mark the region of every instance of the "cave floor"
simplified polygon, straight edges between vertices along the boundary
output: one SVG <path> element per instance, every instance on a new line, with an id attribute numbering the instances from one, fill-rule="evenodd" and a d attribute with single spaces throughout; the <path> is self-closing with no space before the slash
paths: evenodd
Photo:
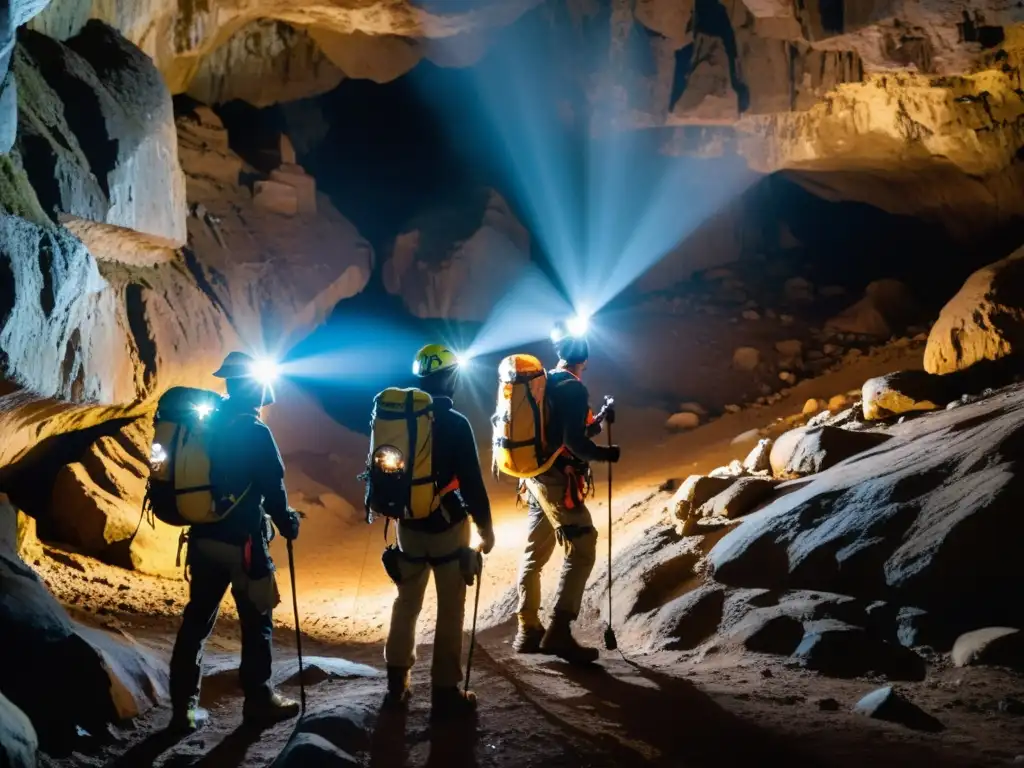
<path id="1" fill-rule="evenodd" d="M 853 705 L 867 693 L 887 684 L 884 679 L 835 680 L 798 668 L 788 659 L 750 654 L 694 656 L 677 652 L 632 657 L 606 652 L 594 668 L 575 669 L 545 657 L 520 657 L 511 653 L 507 600 L 514 577 L 522 515 L 506 497 L 494 509 L 500 547 L 488 558 L 472 683 L 482 700 L 477 723 L 433 727 L 429 721 L 429 647 L 424 645 L 414 675 L 415 697 L 406 718 L 378 717 L 362 763 L 374 766 L 601 766 L 624 765 L 707 766 L 762 764 L 774 759 L 801 766 L 980 766 L 1009 764 L 1024 750 L 1024 678 L 1006 670 L 975 667 L 953 670 L 945 659 L 932 659 L 927 680 L 897 686 L 914 702 L 946 725 L 940 734 L 926 734 L 852 713 Z M 393 588 L 379 571 L 380 529 L 327 517 L 308 521 L 299 542 L 299 595 L 306 655 L 344 658 L 383 670 L 381 643 Z M 804 399 L 843 392 L 873 374 L 912 365 L 912 355 L 895 349 L 831 375 L 800 384 L 778 407 L 734 413 L 692 432 L 666 438 L 623 462 L 621 490 L 616 490 L 616 549 L 641 532 L 660 511 L 644 501 L 662 482 L 729 462 L 740 451 L 731 441 L 737 434 L 799 411 Z M 241 729 L 241 692 L 221 677 L 203 690 L 214 719 L 210 729 L 174 742 L 161 733 L 170 716 L 166 704 L 147 713 L 89 754 L 42 758 L 45 766 L 269 766 L 294 732 L 294 721 L 257 734 Z M 160 578 L 124 571 L 39 543 L 32 563 L 50 588 L 79 620 L 129 634 L 167 659 L 187 593 L 181 578 Z M 384 678 L 324 679 L 308 689 L 310 714 L 348 703 L 363 703 L 376 714 L 383 694 Z M 207 661 L 223 668 L 237 662 L 239 630 L 228 599 L 209 645 Z M 277 670 L 294 663 L 294 633 L 289 599 L 275 612 Z M 644 426 L 631 435 L 625 418 L 622 444 L 637 445 L 651 436 Z M 283 552 L 277 552 L 282 593 L 287 598 L 291 589 Z M 603 538 L 607 511 L 599 493 L 592 510 Z M 433 609 L 429 596 L 421 621 L 421 639 L 428 641 Z M 285 682 L 283 692 L 297 696 L 296 686 Z"/>
<path id="2" fill-rule="evenodd" d="M 850 712 L 859 697 L 887 683 L 881 679 L 831 680 L 771 657 L 747 654 L 693 659 L 680 652 L 629 658 L 604 650 L 599 664 L 582 670 L 545 657 L 518 657 L 509 650 L 510 624 L 481 632 L 474 663 L 473 686 L 481 700 L 477 721 L 434 726 L 429 722 L 429 647 L 423 647 L 413 676 L 414 696 L 406 716 L 378 716 L 361 762 L 371 766 L 607 766 L 620 765 L 709 766 L 763 764 L 775 760 L 801 766 L 986 766 L 1013 763 L 1024 737 L 1024 679 L 1001 669 L 934 667 L 925 682 L 900 685 L 918 705 L 937 716 L 947 728 L 939 734 L 926 734 Z M 296 728 L 294 720 L 259 733 L 241 728 L 241 693 L 221 676 L 204 687 L 203 700 L 213 713 L 211 726 L 199 734 L 176 740 L 162 732 L 170 716 L 167 706 L 156 707 L 127 729 L 112 729 L 109 743 L 87 754 L 43 758 L 42 765 L 57 768 L 76 766 L 269 766 Z M 347 704 L 362 704 L 377 713 L 384 690 L 384 678 L 326 679 L 307 687 L 310 715 Z M 384 668 L 379 644 L 336 646 L 308 639 L 303 649 L 307 656 L 333 656 Z M 223 666 L 237 659 L 234 620 L 222 621 L 206 662 Z M 167 653 L 173 640 L 173 625 L 157 619 L 145 627 L 136 624 L 135 636 L 160 653 Z M 294 666 L 293 637 L 278 633 L 275 667 Z M 298 697 L 296 684 L 282 683 L 284 693 Z"/>

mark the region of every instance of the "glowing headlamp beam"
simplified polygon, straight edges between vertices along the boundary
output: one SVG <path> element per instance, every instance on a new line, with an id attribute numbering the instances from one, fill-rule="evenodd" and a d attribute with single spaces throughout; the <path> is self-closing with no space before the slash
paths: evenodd
<path id="1" fill-rule="evenodd" d="M 250 375 L 258 382 L 264 386 L 270 386 L 279 378 L 280 372 L 280 367 L 275 361 L 269 358 L 260 358 L 254 361 L 250 369 Z"/>

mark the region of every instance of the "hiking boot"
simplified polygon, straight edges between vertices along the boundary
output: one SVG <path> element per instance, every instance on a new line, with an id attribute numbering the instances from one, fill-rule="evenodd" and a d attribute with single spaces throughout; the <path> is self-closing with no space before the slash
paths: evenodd
<path id="1" fill-rule="evenodd" d="M 167 730 L 178 732 L 195 732 L 201 729 L 207 725 L 209 721 L 209 711 L 196 705 L 192 705 L 185 709 L 179 710 L 174 712 Z"/>
<path id="2" fill-rule="evenodd" d="M 542 625 L 531 626 L 525 625 L 520 622 L 514 639 L 512 643 L 513 650 L 517 653 L 522 654 L 536 654 L 540 652 L 540 646 L 546 630 Z"/>
<path id="3" fill-rule="evenodd" d="M 599 657 L 598 649 L 580 645 L 572 635 L 570 624 L 574 619 L 571 615 L 562 611 L 557 611 L 551 624 L 545 633 L 540 643 L 540 653 L 556 656 L 571 664 L 578 665 L 585 665 L 594 663 Z"/>
<path id="4" fill-rule="evenodd" d="M 384 701 L 384 706 L 390 708 L 400 708 L 406 705 L 411 694 L 410 687 L 410 670 L 406 667 L 387 666 L 387 690 Z"/>
<path id="5" fill-rule="evenodd" d="M 431 719 L 435 720 L 469 716 L 475 713 L 477 706 L 477 698 L 474 691 L 464 691 L 458 687 L 440 688 L 435 687 L 432 691 L 432 700 Z"/>
<path id="6" fill-rule="evenodd" d="M 256 697 L 246 697 L 243 709 L 243 718 L 246 725 L 267 726 L 289 719 L 298 715 L 300 711 L 300 703 L 275 692 L 270 693 Z"/>

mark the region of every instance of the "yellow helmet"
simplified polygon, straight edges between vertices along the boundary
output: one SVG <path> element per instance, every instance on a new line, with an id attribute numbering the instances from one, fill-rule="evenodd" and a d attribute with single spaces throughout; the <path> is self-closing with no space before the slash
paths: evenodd
<path id="1" fill-rule="evenodd" d="M 440 344 L 429 344 L 420 349 L 416 356 L 412 369 L 414 374 L 421 378 L 437 373 L 455 368 L 459 365 L 459 359 L 457 354 L 444 345 Z"/>

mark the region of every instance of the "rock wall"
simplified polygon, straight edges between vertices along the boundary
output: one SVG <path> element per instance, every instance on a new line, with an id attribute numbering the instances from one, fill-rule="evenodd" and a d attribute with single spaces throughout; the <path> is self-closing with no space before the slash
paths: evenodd
<path id="1" fill-rule="evenodd" d="M 409 311 L 420 318 L 446 318 L 482 322 L 487 319 L 496 303 L 507 291 L 510 283 L 519 277 L 529 261 L 530 236 L 503 198 L 494 190 L 482 189 L 474 192 L 471 200 L 447 207 L 423 212 L 396 238 L 392 252 L 383 265 L 383 281 L 387 292 L 400 296 Z"/>
<path id="2" fill-rule="evenodd" d="M 459 51 L 471 47 L 461 39 L 510 23 L 543 0 L 491 0 L 470 4 L 408 2 L 368 3 L 358 0 L 288 4 L 259 0 L 185 0 L 147 0 L 143 2 L 121 3 L 96 0 L 71 0 L 53 5 L 32 22 L 34 28 L 56 38 L 74 34 L 89 17 L 99 19 L 119 30 L 155 60 L 173 93 L 187 92 L 198 79 L 197 88 L 210 95 L 210 83 L 219 82 L 215 91 L 220 98 L 244 98 L 253 91 L 252 75 L 260 71 L 268 78 L 259 93 L 284 92 L 298 82 L 308 93 L 314 82 L 328 91 L 330 78 L 310 77 L 310 71 L 325 67 L 324 56 L 340 72 L 350 76 L 392 79 L 408 71 L 426 55 L 434 56 L 424 41 L 434 38 L 453 39 Z M 259 43 L 254 39 L 254 22 L 280 22 L 294 28 L 291 32 L 260 33 Z M 304 70 L 269 64 L 266 56 L 272 46 L 276 59 L 310 67 Z M 435 57 L 447 63 L 464 65 L 471 55 L 452 61 L 447 48 Z M 319 43 L 314 50 L 310 37 Z"/>
<path id="3" fill-rule="evenodd" d="M 40 520 L 39 532 L 119 565 L 163 572 L 173 568 L 176 532 L 162 525 L 137 529 L 145 483 L 152 402 L 164 389 L 177 385 L 219 387 L 211 374 L 228 350 L 242 348 L 280 355 L 321 321 L 336 303 L 361 291 L 369 278 L 373 251 L 297 167 L 277 174 L 277 184 L 303 196 L 303 209 L 287 216 L 268 212 L 259 202 L 260 174 L 230 150 L 225 128 L 210 110 L 200 106 L 175 121 L 169 91 L 147 58 L 111 29 L 94 20 L 63 44 L 35 32 L 25 32 L 15 52 L 13 69 L 22 97 L 16 151 L 1 159 L 0 195 L 0 367 L 0 483 L 19 507 Z"/>

